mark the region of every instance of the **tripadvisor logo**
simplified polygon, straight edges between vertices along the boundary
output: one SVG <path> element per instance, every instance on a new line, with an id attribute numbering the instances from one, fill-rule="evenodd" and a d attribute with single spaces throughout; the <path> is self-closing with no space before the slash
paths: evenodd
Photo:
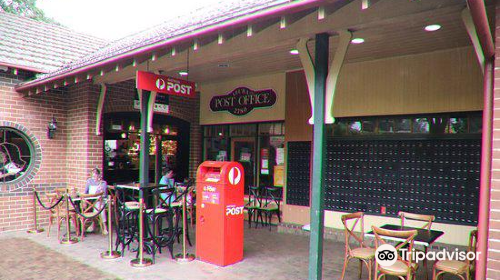
<path id="1" fill-rule="evenodd" d="M 394 246 L 393 246 L 389 244 L 384 244 L 380 246 L 376 250 L 375 254 L 375 258 L 377 263 L 382 266 L 391 266 L 395 264 L 397 260 L 397 251 Z"/>
<path id="2" fill-rule="evenodd" d="M 461 262 L 478 260 L 481 252 L 472 252 L 460 251 L 456 249 L 452 251 L 449 251 L 445 249 L 438 251 L 430 251 L 426 252 L 413 250 L 409 251 L 407 249 L 403 248 L 399 250 L 401 254 L 401 259 L 407 262 L 410 258 L 417 263 L 424 260 L 435 261 L 452 260 L 463 261 Z M 383 244 L 377 248 L 375 255 L 376 262 L 382 266 L 391 266 L 395 264 L 397 260 L 398 253 L 394 246 L 387 244 Z"/>

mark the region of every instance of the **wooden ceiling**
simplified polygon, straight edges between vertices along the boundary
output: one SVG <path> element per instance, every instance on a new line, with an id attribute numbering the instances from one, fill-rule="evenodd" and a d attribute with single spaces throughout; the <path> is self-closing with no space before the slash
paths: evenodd
<path id="1" fill-rule="evenodd" d="M 361 10 L 361 0 L 355 0 L 336 11 L 329 14 L 322 20 L 318 20 L 318 8 L 310 9 L 294 15 L 283 15 L 287 22 L 286 28 L 280 28 L 280 18 L 269 19 L 265 22 L 257 22 L 253 24 L 254 33 L 252 37 L 247 37 L 247 26 L 241 26 L 223 33 L 224 42 L 220 45 L 215 34 L 198 40 L 198 49 L 193 51 L 192 44 L 184 42 L 184 45 L 176 47 L 176 56 L 171 56 L 170 50 L 164 50 L 165 55 L 148 63 L 143 62 L 133 67 L 129 65 L 115 73 L 110 73 L 96 79 L 95 83 L 102 82 L 112 83 L 132 78 L 137 70 L 161 71 L 164 75 L 179 76 L 177 71 L 187 69 L 187 50 L 189 50 L 189 79 L 201 83 L 281 71 L 287 71 L 301 68 L 299 56 L 289 54 L 289 50 L 294 48 L 299 38 L 305 37 L 310 38 L 309 48 L 314 58 L 314 35 L 323 32 L 331 33 L 330 46 L 332 59 L 337 43 L 336 30 L 347 29 L 353 31 L 353 37 L 365 38 L 365 43 L 359 45 L 351 44 L 347 56 L 347 63 L 370 60 L 470 46 L 471 43 L 461 18 L 461 12 L 466 6 L 465 0 L 382 0 L 365 10 Z M 443 28 L 434 32 L 425 32 L 424 27 L 429 24 L 440 24 Z M 326 4 L 326 11 L 334 9 Z M 220 67 L 221 63 L 228 67 Z"/>

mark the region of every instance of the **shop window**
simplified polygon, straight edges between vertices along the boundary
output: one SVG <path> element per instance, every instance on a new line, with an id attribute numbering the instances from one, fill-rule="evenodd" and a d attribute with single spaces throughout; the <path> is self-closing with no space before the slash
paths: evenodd
<path id="1" fill-rule="evenodd" d="M 353 121 L 348 123 L 348 128 L 349 134 L 356 135 L 361 134 L 362 127 L 362 123 L 359 121 Z"/>
<path id="2" fill-rule="evenodd" d="M 382 133 L 394 133 L 395 131 L 395 121 L 392 119 L 383 119 L 379 120 L 379 132 Z"/>
<path id="3" fill-rule="evenodd" d="M 411 133 L 411 120 L 407 118 L 402 118 L 400 119 L 395 119 L 395 132 L 398 133 Z"/>
<path id="4" fill-rule="evenodd" d="M 482 117 L 480 116 L 472 116 L 468 119 L 470 119 L 469 126 L 469 133 L 482 133 Z"/>
<path id="5" fill-rule="evenodd" d="M 228 142 L 228 138 L 224 137 L 214 137 L 212 138 L 205 138 L 204 140 L 205 154 L 205 160 L 220 161 L 225 161 L 229 160 L 228 148 L 229 148 Z"/>
<path id="6" fill-rule="evenodd" d="M 362 134 L 374 134 L 376 129 L 376 125 L 375 121 L 367 120 L 369 121 L 363 121 L 362 124 Z"/>
<path id="7" fill-rule="evenodd" d="M 429 115 L 406 117 L 401 116 L 395 117 L 371 117 L 352 119 L 354 118 L 337 118 L 334 124 L 326 125 L 326 132 L 329 137 L 360 136 L 370 136 L 404 134 L 418 134 L 414 136 L 424 134 L 433 135 L 456 134 L 481 134 L 482 118 L 480 112 L 471 112 L 469 113 L 458 113 Z"/>
<path id="8" fill-rule="evenodd" d="M 227 126 L 223 125 L 216 125 L 214 126 L 206 126 L 204 129 L 204 137 L 224 137 L 228 135 L 227 128 Z"/>
<path id="9" fill-rule="evenodd" d="M 429 132 L 432 134 L 444 134 L 446 130 L 448 127 L 448 122 L 449 118 L 447 117 L 442 116 L 440 117 L 436 117 L 428 118 L 429 126 Z"/>
<path id="10" fill-rule="evenodd" d="M 23 132 L 9 127 L 0 127 L 0 183 L 13 182 L 19 180 L 27 174 L 32 164 L 33 150 L 33 144 Z"/>
<path id="11" fill-rule="evenodd" d="M 259 124 L 259 135 L 284 135 L 284 124 L 282 123 L 261 123 L 263 124 Z"/>
<path id="12" fill-rule="evenodd" d="M 430 128 L 429 122 L 427 118 L 415 118 L 413 121 L 413 133 L 429 133 L 429 126 Z"/>
<path id="13" fill-rule="evenodd" d="M 255 136 L 256 134 L 256 128 L 257 128 L 255 124 L 240 124 L 238 125 L 231 125 L 230 128 L 230 135 L 231 137 L 240 136 Z"/>
<path id="14" fill-rule="evenodd" d="M 453 134 L 457 134 L 468 133 L 468 118 L 464 117 L 452 117 L 451 119 L 450 117 L 449 125 L 447 133 Z"/>

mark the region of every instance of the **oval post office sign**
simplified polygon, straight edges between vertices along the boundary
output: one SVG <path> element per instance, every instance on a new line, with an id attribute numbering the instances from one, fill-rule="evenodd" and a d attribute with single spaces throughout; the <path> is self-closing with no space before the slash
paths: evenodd
<path id="1" fill-rule="evenodd" d="M 210 102 L 210 109 L 215 112 L 222 111 L 227 111 L 234 115 L 240 116 L 247 114 L 255 108 L 266 107 L 270 107 L 274 105 L 277 97 L 276 93 L 273 89 L 255 90 L 245 87 L 238 87 L 230 92 L 226 95 L 213 96 Z"/>

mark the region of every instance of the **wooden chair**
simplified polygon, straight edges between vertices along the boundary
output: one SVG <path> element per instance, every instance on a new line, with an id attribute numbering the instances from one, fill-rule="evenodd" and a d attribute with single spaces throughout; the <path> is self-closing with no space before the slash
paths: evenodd
<path id="1" fill-rule="evenodd" d="M 458 276 L 463 280 L 468 280 L 473 279 L 472 274 L 475 269 L 475 261 L 473 260 L 466 259 L 466 261 L 452 260 L 446 260 L 438 261 L 434 264 L 433 271 L 433 280 L 438 280 L 440 275 L 441 276 L 446 273 Z M 473 230 L 470 234 L 468 248 L 467 252 L 476 252 L 477 238 L 477 230 Z M 465 279 L 463 275 L 463 274 L 465 274 Z"/>
<path id="2" fill-rule="evenodd" d="M 376 262 L 375 269 L 375 279 L 378 280 L 387 275 L 395 276 L 403 280 L 411 280 L 415 279 L 418 266 L 412 258 L 412 254 L 408 254 L 407 260 L 402 258 L 401 249 L 407 249 L 407 252 L 412 252 L 414 243 L 414 239 L 418 232 L 417 230 L 388 230 L 372 226 L 375 237 L 376 248 L 387 243 L 381 236 L 396 238 L 403 238 L 406 240 L 395 246 L 397 259 L 395 264 L 390 266 L 383 266 Z"/>
<path id="3" fill-rule="evenodd" d="M 64 197 L 68 189 L 64 188 L 56 188 L 53 193 L 49 193 L 46 195 L 48 199 L 49 205 L 53 205 L 63 197 L 60 203 L 52 209 L 50 210 L 48 231 L 47 232 L 47 236 L 49 236 L 51 227 L 55 220 L 57 224 L 57 238 L 60 239 L 60 234 L 61 226 L 68 216 L 70 220 L 72 220 L 75 226 L 76 235 L 80 234 L 78 225 L 77 220 L 77 215 L 73 207 L 70 204 L 68 208 L 66 203 L 68 203 Z M 67 216 L 67 210 L 69 207 L 69 212 Z"/>
<path id="4" fill-rule="evenodd" d="M 355 212 L 357 213 L 347 214 L 341 217 L 344 227 L 345 237 L 345 252 L 344 265 L 342 270 L 341 279 L 344 279 L 345 274 L 348 263 L 351 259 L 358 259 L 360 262 L 360 267 L 359 276 L 361 279 L 362 271 L 362 266 L 363 262 L 366 266 L 368 271 L 368 279 L 370 280 L 372 275 L 372 271 L 373 263 L 375 255 L 375 249 L 365 245 L 364 240 L 364 212 Z M 354 238 L 355 241 L 359 246 L 353 247 L 350 242 L 351 238 Z M 354 231 L 359 224 L 359 234 L 356 234 Z"/>
<path id="5" fill-rule="evenodd" d="M 405 225 L 405 220 L 410 220 L 415 221 L 419 223 L 423 223 L 420 227 L 421 229 L 425 229 L 430 230 L 432 226 L 433 221 L 435 220 L 435 216 L 433 215 L 418 214 L 400 211 L 398 215 L 400 218 L 401 222 L 401 226 L 404 227 Z M 428 279 L 428 265 L 426 257 L 423 261 L 423 267 L 425 271 L 425 279 Z M 424 252 L 424 254 L 427 254 L 428 248 L 427 246 L 423 246 L 423 249 L 416 249 L 416 250 Z"/>
<path id="6" fill-rule="evenodd" d="M 103 219 L 101 218 L 101 214 L 96 214 L 105 206 L 104 199 L 104 192 L 92 194 L 79 194 L 80 199 L 80 212 L 83 216 L 80 215 L 81 235 L 80 236 L 81 241 L 83 241 L 85 233 L 86 226 L 88 222 L 92 222 L 97 221 L 102 233 L 106 228 Z M 106 212 L 106 209 L 102 210 Z"/>
<path id="7" fill-rule="evenodd" d="M 411 220 L 415 221 L 424 222 L 424 224 L 419 228 L 430 230 L 432 226 L 433 221 L 435 220 L 435 216 L 434 215 L 430 215 L 418 214 L 400 211 L 398 215 L 400 218 L 401 222 L 401 226 L 404 227 L 405 225 L 405 220 Z"/>

